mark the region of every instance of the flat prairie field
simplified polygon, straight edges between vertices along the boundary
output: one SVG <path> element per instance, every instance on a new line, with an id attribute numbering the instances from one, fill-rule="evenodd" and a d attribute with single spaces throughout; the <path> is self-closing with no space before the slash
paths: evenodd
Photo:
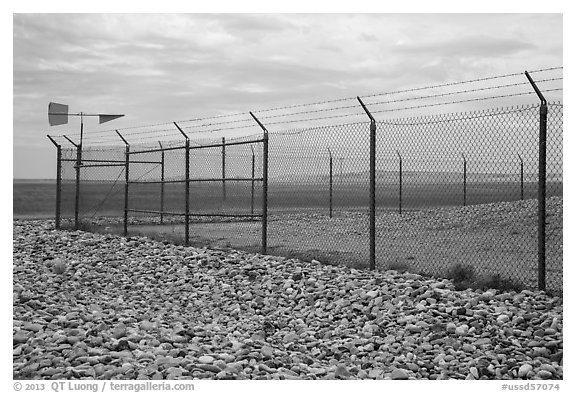
<path id="1" fill-rule="evenodd" d="M 390 187 L 381 187 L 377 192 L 376 249 L 376 264 L 379 269 L 395 268 L 433 275 L 443 275 L 449 267 L 458 264 L 473 266 L 477 274 L 496 274 L 531 288 L 537 287 L 538 270 L 536 186 L 532 183 L 524 185 L 525 200 L 519 202 L 514 194 L 517 184 L 484 184 L 468 184 L 467 191 L 467 206 L 462 206 L 462 184 L 433 185 L 409 184 L 403 189 L 402 214 L 398 212 L 398 197 Z M 369 229 L 367 190 L 357 186 L 335 187 L 333 195 L 333 218 L 329 217 L 327 192 L 316 185 L 304 184 L 290 187 L 285 184 L 272 184 L 269 189 L 269 209 L 267 235 L 267 253 L 366 269 L 369 265 Z M 262 226 L 259 220 L 213 220 L 203 217 L 190 223 L 190 244 L 198 247 L 231 248 L 254 252 L 261 252 Z M 85 206 L 101 205 L 97 214 L 81 207 L 81 217 L 93 219 L 97 231 L 121 233 L 121 217 L 123 213 L 123 184 L 93 183 L 83 185 L 84 195 L 79 202 Z M 191 192 L 191 213 L 213 212 L 250 214 L 250 187 L 227 185 L 227 199 L 223 201 L 221 185 L 195 186 Z M 54 198 L 48 195 L 55 192 L 54 183 L 14 182 L 14 214 L 16 218 L 38 217 L 54 218 Z M 552 197 L 547 199 L 547 287 L 553 290 L 562 290 L 562 197 Z M 133 215 L 128 233 L 183 242 L 184 226 L 177 216 L 165 216 L 165 225 L 158 225 L 158 215 Z M 145 185 L 132 188 L 131 209 L 158 210 L 159 185 Z M 182 212 L 183 187 L 168 184 L 165 188 L 165 211 Z M 67 184 L 63 189 L 63 218 L 73 218 L 73 184 Z M 562 195 L 562 183 L 548 184 L 548 195 Z M 261 191 L 259 187 L 254 195 L 254 214 L 260 214 Z"/>

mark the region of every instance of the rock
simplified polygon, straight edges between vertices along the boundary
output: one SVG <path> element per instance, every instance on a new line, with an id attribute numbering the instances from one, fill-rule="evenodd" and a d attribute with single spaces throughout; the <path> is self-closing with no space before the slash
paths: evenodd
<path id="1" fill-rule="evenodd" d="M 21 344 L 25 343 L 29 340 L 30 336 L 26 333 L 20 330 L 13 335 L 13 343 L 16 344 Z"/>
<path id="2" fill-rule="evenodd" d="M 508 315 L 502 314 L 497 317 L 497 323 L 502 324 L 504 324 L 510 321 L 510 319 Z"/>
<path id="3" fill-rule="evenodd" d="M 391 372 L 390 378 L 391 377 L 392 380 L 407 380 L 409 377 L 406 371 L 402 369 L 396 368 Z"/>
<path id="4" fill-rule="evenodd" d="M 222 371 L 221 369 L 214 365 L 210 364 L 197 364 L 196 367 L 204 371 L 205 371 L 217 374 L 218 373 Z"/>
<path id="5" fill-rule="evenodd" d="M 554 376 L 553 375 L 550 371 L 546 370 L 540 370 L 537 374 L 538 377 L 542 379 L 550 379 Z"/>
<path id="6" fill-rule="evenodd" d="M 449 333 L 455 333 L 457 328 L 457 326 L 452 322 L 451 322 L 446 325 L 446 331 Z"/>
<path id="7" fill-rule="evenodd" d="M 263 346 L 261 349 L 261 353 L 264 358 L 271 358 L 273 354 L 273 348 L 269 346 Z"/>
<path id="8" fill-rule="evenodd" d="M 469 327 L 465 324 L 458 326 L 455 331 L 456 334 L 460 336 L 463 336 L 468 334 Z"/>
<path id="9" fill-rule="evenodd" d="M 126 331 L 126 326 L 122 323 L 120 323 L 115 326 L 112 331 L 112 336 L 117 339 L 119 339 L 126 336 L 127 330 Z"/>
<path id="10" fill-rule="evenodd" d="M 284 336 L 283 341 L 286 343 L 292 343 L 298 340 L 298 335 L 293 332 L 290 332 Z"/>
<path id="11" fill-rule="evenodd" d="M 475 367 L 471 367 L 469 370 L 471 375 L 475 378 L 473 379 L 479 379 L 479 373 L 477 368 Z"/>
<path id="12" fill-rule="evenodd" d="M 532 371 L 532 366 L 529 364 L 523 364 L 518 370 L 518 377 L 521 378 L 525 378 L 528 374 L 528 373 Z"/>
<path id="13" fill-rule="evenodd" d="M 198 358 L 198 361 L 202 364 L 210 364 L 214 363 L 214 359 L 215 360 L 212 356 L 207 355 L 203 355 Z"/>
<path id="14" fill-rule="evenodd" d="M 481 338 L 477 340 L 472 343 L 476 346 L 479 346 L 488 345 L 492 343 L 492 340 L 489 338 Z"/>
<path id="15" fill-rule="evenodd" d="M 334 372 L 336 377 L 345 379 L 350 377 L 351 375 L 347 368 L 341 365 L 338 365 L 335 370 Z"/>

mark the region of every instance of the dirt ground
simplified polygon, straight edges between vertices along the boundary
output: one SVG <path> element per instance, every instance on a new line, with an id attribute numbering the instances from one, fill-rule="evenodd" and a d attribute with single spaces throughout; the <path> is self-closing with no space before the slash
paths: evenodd
<path id="1" fill-rule="evenodd" d="M 376 264 L 379 269 L 407 269 L 411 271 L 433 275 L 443 275 L 450 266 L 457 264 L 472 265 L 478 274 L 499 274 L 503 278 L 511 279 L 530 288 L 537 288 L 538 278 L 538 253 L 536 200 L 530 200 L 459 207 L 442 208 L 430 210 L 406 211 L 401 214 L 390 210 L 378 212 L 376 224 Z M 342 264 L 358 268 L 367 268 L 369 264 L 369 224 L 367 212 L 351 211 L 337 211 L 332 219 L 324 212 L 309 211 L 299 213 L 289 212 L 271 212 L 269 217 L 267 253 L 300 258 L 306 260 L 315 259 L 325 263 Z M 241 221 L 240 222 L 196 223 L 190 225 L 190 238 L 192 245 L 220 248 L 233 248 L 257 252 L 261 250 L 262 231 L 261 222 Z M 552 290 L 562 290 L 562 198 L 549 198 L 547 204 L 547 287 Z M 185 227 L 181 224 L 166 225 L 130 225 L 130 234 L 157 235 L 161 233 L 168 237 L 183 238 Z"/>

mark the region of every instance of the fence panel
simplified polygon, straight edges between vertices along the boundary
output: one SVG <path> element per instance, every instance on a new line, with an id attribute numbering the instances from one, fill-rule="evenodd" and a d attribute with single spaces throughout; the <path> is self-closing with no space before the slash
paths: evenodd
<path id="1" fill-rule="evenodd" d="M 537 217 L 539 108 L 536 104 L 516 107 L 411 118 L 382 120 L 377 123 L 376 164 L 376 268 L 381 269 L 402 269 L 444 277 L 454 265 L 470 266 L 478 277 L 494 282 L 495 276 L 531 288 L 538 288 Z M 267 235 L 268 253 L 363 268 L 369 268 L 370 134 L 368 121 L 269 133 L 268 230 Z M 261 134 L 236 138 L 226 137 L 224 149 L 221 138 L 190 141 L 189 235 L 190 245 L 232 248 L 260 252 L 262 240 L 264 156 L 262 138 Z M 147 235 L 182 243 L 185 238 L 185 171 L 186 153 L 184 141 L 136 144 L 130 147 L 129 233 Z M 124 209 L 125 159 L 124 146 L 83 149 L 79 205 L 81 221 L 113 229 L 121 227 Z M 563 106 L 551 102 L 548 115 L 547 156 L 546 280 L 549 290 L 562 290 L 562 206 L 563 178 L 562 157 Z M 74 222 L 76 148 L 62 148 L 62 226 L 71 228 Z"/>

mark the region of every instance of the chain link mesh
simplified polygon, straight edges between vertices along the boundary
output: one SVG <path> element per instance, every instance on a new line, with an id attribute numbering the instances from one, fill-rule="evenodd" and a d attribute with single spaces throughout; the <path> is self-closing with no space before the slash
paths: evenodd
<path id="1" fill-rule="evenodd" d="M 431 275 L 444 275 L 454 265 L 472 266 L 479 276 L 498 276 L 531 288 L 537 288 L 538 266 L 537 216 L 539 105 L 526 105 L 517 107 L 409 118 L 400 118 L 377 122 L 376 161 L 376 266 L 381 269 L 403 269 Z M 370 158 L 368 121 L 273 133 L 269 134 L 268 219 L 268 253 L 364 268 L 369 266 L 369 168 Z M 190 244 L 260 251 L 261 242 L 263 147 L 260 134 L 227 140 L 224 153 L 221 139 L 190 141 Z M 181 180 L 185 179 L 185 143 L 163 143 L 163 153 L 157 142 L 131 146 L 129 173 L 129 209 L 154 212 L 150 213 L 129 212 L 130 233 L 161 233 L 166 238 L 184 238 L 185 187 Z M 81 219 L 103 225 L 120 225 L 124 211 L 125 161 L 124 147 L 83 149 L 79 203 Z M 562 290 L 562 206 L 563 178 L 562 157 L 563 106 L 552 102 L 549 106 L 547 137 L 547 214 L 546 237 L 547 287 L 552 290 Z M 74 212 L 76 149 L 62 149 L 62 223 L 73 223 Z M 88 167 L 100 161 L 122 165 Z M 227 143 L 251 140 L 256 143 L 233 145 Z M 223 156 L 225 165 L 224 182 L 222 172 Z"/>

